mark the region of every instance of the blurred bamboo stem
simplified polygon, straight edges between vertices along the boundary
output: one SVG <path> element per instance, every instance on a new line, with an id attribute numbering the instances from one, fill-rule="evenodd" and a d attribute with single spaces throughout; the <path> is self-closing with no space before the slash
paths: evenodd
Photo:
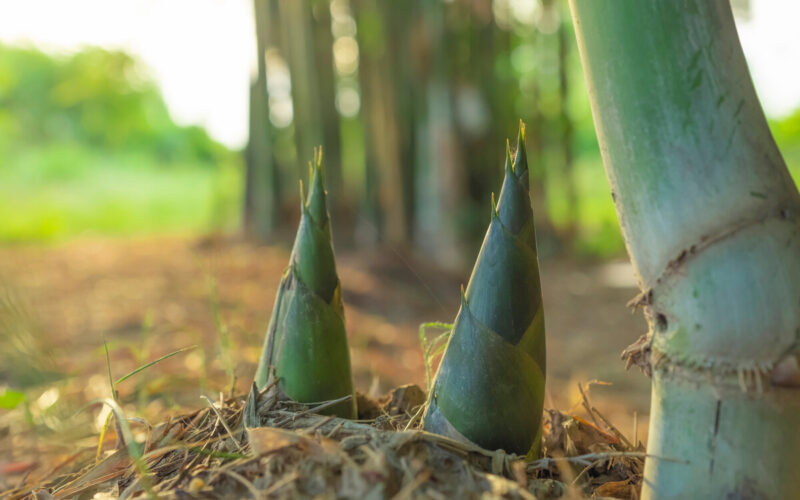
<path id="1" fill-rule="evenodd" d="M 257 60 L 257 75 L 250 88 L 249 139 L 246 152 L 246 167 L 244 221 L 246 233 L 251 237 L 261 241 L 267 241 L 274 232 L 279 193 L 275 165 L 273 157 L 269 117 L 269 100 L 267 88 L 266 62 L 265 58 L 268 41 L 268 31 L 270 27 L 270 16 L 268 0 L 254 0 Z"/>
<path id="2" fill-rule="evenodd" d="M 293 116 L 293 129 L 297 163 L 297 176 L 302 179 L 307 179 L 307 169 L 308 153 L 321 144 L 325 146 L 323 139 L 323 127 L 320 110 L 321 106 L 319 95 L 315 88 L 319 78 L 317 74 L 310 0 L 278 0 L 280 16 L 282 22 L 281 37 L 282 49 L 286 56 L 291 75 L 291 85 Z"/>

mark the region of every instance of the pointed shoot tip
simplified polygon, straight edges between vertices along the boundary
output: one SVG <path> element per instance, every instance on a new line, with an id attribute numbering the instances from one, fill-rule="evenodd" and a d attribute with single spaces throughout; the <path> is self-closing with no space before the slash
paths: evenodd
<path id="1" fill-rule="evenodd" d="M 313 185 L 320 184 L 320 188 L 324 191 L 324 181 L 325 183 L 324 172 L 322 162 L 322 145 L 314 148 L 314 158 L 313 163 L 309 162 L 310 171 L 313 172 L 314 176 L 312 179 Z"/>
<path id="2" fill-rule="evenodd" d="M 468 305 L 466 297 L 466 293 L 464 284 L 462 282 L 460 289 L 460 298 L 461 302 L 460 306 L 463 308 L 468 306 Z"/>
<path id="3" fill-rule="evenodd" d="M 515 174 L 521 174 L 527 171 L 528 167 L 527 156 L 525 142 L 525 134 L 526 130 L 524 122 L 520 121 L 520 127 L 517 142 L 516 153 L 513 162 L 513 169 Z"/>
<path id="4" fill-rule="evenodd" d="M 307 208 L 307 207 L 305 199 L 305 195 L 304 191 L 303 182 L 301 178 L 299 181 L 299 191 L 301 207 L 301 210 L 304 214 Z"/>
<path id="5" fill-rule="evenodd" d="M 504 166 L 506 175 L 514 172 L 514 161 L 512 157 L 510 145 L 510 141 L 507 139 L 506 157 Z"/>
<path id="6" fill-rule="evenodd" d="M 315 149 L 315 159 L 316 165 L 318 169 L 321 169 L 322 163 L 323 149 L 322 145 L 321 145 L 316 148 Z"/>

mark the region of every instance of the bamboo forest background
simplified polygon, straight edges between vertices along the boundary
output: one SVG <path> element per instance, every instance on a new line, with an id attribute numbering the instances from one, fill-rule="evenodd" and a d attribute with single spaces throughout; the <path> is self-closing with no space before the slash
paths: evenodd
<path id="1" fill-rule="evenodd" d="M 596 140 L 570 19 L 564 2 L 544 0 L 528 11 L 510 8 L 509 2 L 486 0 L 403 0 L 254 0 L 257 64 L 250 88 L 250 140 L 244 151 L 232 151 L 211 139 L 202 128 L 176 125 L 143 65 L 127 54 L 92 47 L 70 55 L 51 55 L 32 48 L 0 45 L 0 242 L 41 242 L 90 235 L 123 235 L 170 232 L 233 233 L 244 227 L 251 238 L 268 243 L 288 243 L 299 214 L 298 179 L 306 179 L 314 145 L 323 145 L 337 247 L 387 245 L 421 252 L 455 268 L 471 261 L 489 217 L 491 192 L 500 189 L 505 140 L 515 136 L 519 118 L 527 123 L 535 214 L 541 255 L 564 253 L 582 256 L 620 255 L 624 251 Z M 770 124 L 796 180 L 800 174 L 800 111 Z"/>

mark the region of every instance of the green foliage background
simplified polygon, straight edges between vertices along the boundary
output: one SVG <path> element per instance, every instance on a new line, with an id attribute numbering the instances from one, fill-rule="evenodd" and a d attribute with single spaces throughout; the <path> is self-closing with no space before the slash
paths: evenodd
<path id="1" fill-rule="evenodd" d="M 52 56 L 33 49 L 0 45 L 0 241 L 50 241 L 87 233 L 115 235 L 169 231 L 201 231 L 235 227 L 238 215 L 241 170 L 239 154 L 211 140 L 203 128 L 178 126 L 173 122 L 157 89 L 133 58 L 124 53 L 89 48 L 70 56 Z"/>
<path id="2" fill-rule="evenodd" d="M 71 55 L 50 55 L 35 49 L 0 45 L 0 242 L 50 242 L 83 235 L 124 235 L 172 232 L 194 233 L 233 230 L 239 227 L 243 179 L 242 152 L 231 150 L 211 139 L 202 127 L 175 125 L 155 84 L 134 58 L 122 52 L 90 47 Z M 570 63 L 570 81 L 579 88 L 570 93 L 569 109 L 575 123 L 575 184 L 579 200 L 576 248 L 580 254 L 602 256 L 622 253 L 623 247 L 594 133 L 587 99 L 578 65 Z M 795 179 L 800 178 L 800 109 L 791 116 L 770 123 Z M 563 175 L 546 176 L 548 215 L 555 226 L 568 223 L 569 211 Z M 360 161 L 360 136 L 351 131 L 354 119 L 341 121 L 345 169 L 349 173 Z M 526 44 L 496 63 L 508 66 L 521 77 L 526 74 Z M 558 164 L 558 152 L 544 150 L 542 164 Z M 282 134 L 276 135 L 276 155 L 292 147 L 280 147 Z"/>

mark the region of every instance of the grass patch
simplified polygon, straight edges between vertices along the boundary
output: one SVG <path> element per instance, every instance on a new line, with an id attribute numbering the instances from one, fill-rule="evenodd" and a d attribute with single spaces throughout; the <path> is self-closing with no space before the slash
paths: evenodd
<path id="1" fill-rule="evenodd" d="M 204 232 L 230 229 L 238 226 L 241 185 L 241 166 L 235 163 L 216 166 L 185 164 L 156 164 L 152 157 L 130 153 L 106 154 L 71 144 L 56 144 L 39 149 L 23 151 L 0 169 L 0 241 L 10 242 L 55 241 L 82 235 L 104 235 L 119 236 L 145 233 L 184 232 Z"/>

